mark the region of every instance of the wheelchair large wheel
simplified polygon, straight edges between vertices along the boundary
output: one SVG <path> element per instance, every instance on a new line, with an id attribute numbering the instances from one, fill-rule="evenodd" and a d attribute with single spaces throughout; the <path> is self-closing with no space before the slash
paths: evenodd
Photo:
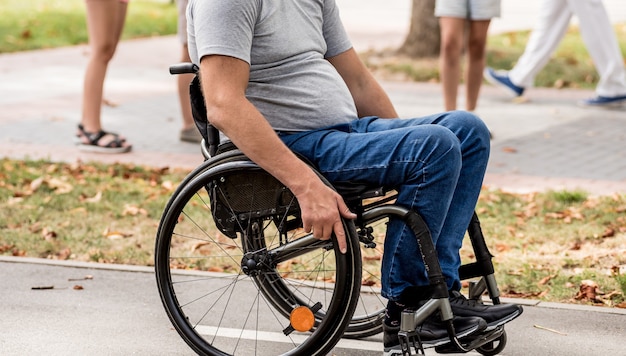
<path id="1" fill-rule="evenodd" d="M 345 330 L 343 337 L 354 339 L 364 338 L 381 333 L 387 300 L 380 296 L 380 267 L 382 258 L 384 238 L 388 219 L 383 216 L 368 222 L 367 226 L 359 230 L 362 259 L 362 273 L 363 277 L 360 297 L 355 310 L 354 316 Z M 221 153 L 218 157 L 209 159 L 192 171 L 178 187 L 173 196 L 179 195 L 182 189 L 193 179 L 208 169 L 227 162 L 239 162 L 248 160 L 239 150 L 232 150 Z M 172 198 L 164 211 L 168 211 L 173 199 Z"/>
<path id="2" fill-rule="evenodd" d="M 332 349 L 349 323 L 357 303 L 361 277 L 360 252 L 354 228 L 350 222 L 344 222 L 348 240 L 348 252 L 342 255 L 333 241 L 319 241 L 301 230 L 297 203 L 292 194 L 272 177 L 244 158 L 233 158 L 207 163 L 182 184 L 167 205 L 158 230 L 155 254 L 155 267 L 160 295 L 168 316 L 181 336 L 195 352 L 207 355 L 254 355 L 299 354 L 304 355 L 325 354 Z"/>

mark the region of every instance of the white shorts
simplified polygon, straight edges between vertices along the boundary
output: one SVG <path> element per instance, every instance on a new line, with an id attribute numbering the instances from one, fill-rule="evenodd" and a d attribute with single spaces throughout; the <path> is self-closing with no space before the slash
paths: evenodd
<path id="1" fill-rule="evenodd" d="M 436 0 L 435 15 L 437 17 L 450 17 L 467 19 L 472 20 L 489 20 L 495 17 L 499 17 L 501 13 L 501 0 Z"/>
<path id="2" fill-rule="evenodd" d="M 178 28 L 177 33 L 178 37 L 183 45 L 187 43 L 187 30 L 186 11 L 188 0 L 177 0 L 178 12 Z"/>

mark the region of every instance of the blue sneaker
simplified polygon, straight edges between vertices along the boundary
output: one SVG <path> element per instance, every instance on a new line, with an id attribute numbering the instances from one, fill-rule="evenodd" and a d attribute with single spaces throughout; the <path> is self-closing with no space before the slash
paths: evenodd
<path id="1" fill-rule="evenodd" d="M 583 100 L 578 103 L 582 106 L 591 107 L 601 107 L 608 108 L 619 107 L 626 104 L 626 95 L 620 95 L 622 96 L 607 97 L 603 96 L 599 96 Z"/>
<path id="2" fill-rule="evenodd" d="M 514 97 L 518 97 L 522 95 L 525 88 L 516 85 L 512 83 L 508 75 L 508 72 L 497 72 L 491 68 L 487 67 L 484 71 L 484 78 L 492 84 L 504 89 L 513 94 Z"/>

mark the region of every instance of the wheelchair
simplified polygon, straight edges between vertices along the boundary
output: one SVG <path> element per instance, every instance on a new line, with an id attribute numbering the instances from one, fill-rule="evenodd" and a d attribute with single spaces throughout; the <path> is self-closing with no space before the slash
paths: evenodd
<path id="1" fill-rule="evenodd" d="M 433 313 L 439 311 L 442 319 L 448 321 L 449 347 L 456 352 L 475 350 L 484 355 L 496 355 L 505 348 L 506 336 L 503 326 L 470 341 L 460 340 L 455 334 L 447 289 L 428 228 L 418 213 L 394 204 L 397 194 L 392 190 L 347 182 L 329 182 L 318 172 L 321 180 L 340 193 L 350 208 L 358 217 L 353 221 L 343 219 L 348 251 L 340 254 L 334 235 L 329 241 L 318 240 L 303 230 L 298 202 L 288 188 L 255 164 L 229 142 L 220 143 L 219 131 L 208 123 L 196 65 L 181 63 L 170 67 L 171 74 L 196 73 L 190 89 L 194 119 L 204 139 L 201 146 L 205 161 L 188 175 L 173 193 L 164 210 L 158 228 L 155 245 L 155 273 L 161 300 L 171 322 L 184 341 L 197 353 L 203 355 L 327 355 L 342 338 L 360 339 L 381 333 L 387 300 L 380 296 L 380 265 L 386 223 L 391 219 L 400 219 L 415 233 L 429 277 L 428 302 L 416 311 L 403 313 L 399 337 L 405 356 L 436 346 L 421 343 L 415 327 Z M 467 231 L 477 260 L 460 268 L 461 279 L 470 279 L 470 299 L 481 300 L 486 291 L 493 304 L 501 303 L 490 253 L 485 243 L 478 218 L 475 213 Z"/>

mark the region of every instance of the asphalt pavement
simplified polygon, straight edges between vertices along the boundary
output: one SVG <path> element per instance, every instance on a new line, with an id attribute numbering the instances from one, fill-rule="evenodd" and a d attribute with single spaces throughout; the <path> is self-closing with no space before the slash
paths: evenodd
<path id="1" fill-rule="evenodd" d="M 123 133 L 134 146 L 132 153 L 117 155 L 79 153 L 72 142 L 80 113 L 83 72 L 86 64 L 86 46 L 80 46 L 0 55 L 0 158 L 40 158 L 69 162 L 83 161 L 120 162 L 191 169 L 203 161 L 197 144 L 179 142 L 178 135 L 181 123 L 174 79 L 167 68 L 178 61 L 179 45 L 174 35 L 122 42 L 110 67 L 104 93 L 109 104 L 103 110 L 104 125 L 109 130 Z M 160 303 L 152 268 L 54 261 L 2 256 L 0 260 L 2 315 L 0 319 L 0 355 L 187 355 L 192 353 L 173 329 Z M 568 189 L 582 189 L 594 194 L 626 194 L 626 108 L 611 110 L 580 108 L 575 103 L 595 94 L 589 90 L 530 89 L 524 101 L 514 101 L 496 88 L 484 85 L 477 114 L 483 118 L 493 132 L 492 153 L 485 181 L 485 187 L 519 192 Z M 531 300 L 514 300 L 525 305 L 525 314 L 507 326 L 508 345 L 501 355 L 626 355 L 622 340 L 626 334 L 626 314 L 625 310 L 538 302 Z M 420 116 L 443 110 L 439 84 L 382 81 L 402 117 Z M 346 15 L 346 23 L 357 50 L 392 47 L 401 41 L 403 34 L 391 20 L 381 23 L 381 31 Z M 341 341 L 335 355 L 380 355 L 381 339 L 379 335 L 359 342 Z M 393 20 L 392 7 L 381 10 L 381 15 Z M 347 7 L 356 5 L 348 0 L 338 1 Z M 54 289 L 32 289 L 50 286 Z"/>
<path id="2" fill-rule="evenodd" d="M 0 321 L 0 354 L 5 355 L 60 355 L 193 355 L 192 351 L 177 334 L 167 317 L 160 301 L 152 268 L 136 266 L 118 265 L 0 256 L 2 317 Z M 532 355 L 551 356 L 626 355 L 622 340 L 626 334 L 626 310 L 521 300 L 503 299 L 503 302 L 514 302 L 524 305 L 524 314 L 506 326 L 507 344 L 501 356 L 527 356 Z M 341 340 L 331 354 L 339 356 L 369 356 L 380 355 L 382 350 L 382 334 L 362 340 Z M 426 355 L 436 354 L 433 350 L 427 350 Z M 477 351 L 466 354 L 476 356 Z"/>

